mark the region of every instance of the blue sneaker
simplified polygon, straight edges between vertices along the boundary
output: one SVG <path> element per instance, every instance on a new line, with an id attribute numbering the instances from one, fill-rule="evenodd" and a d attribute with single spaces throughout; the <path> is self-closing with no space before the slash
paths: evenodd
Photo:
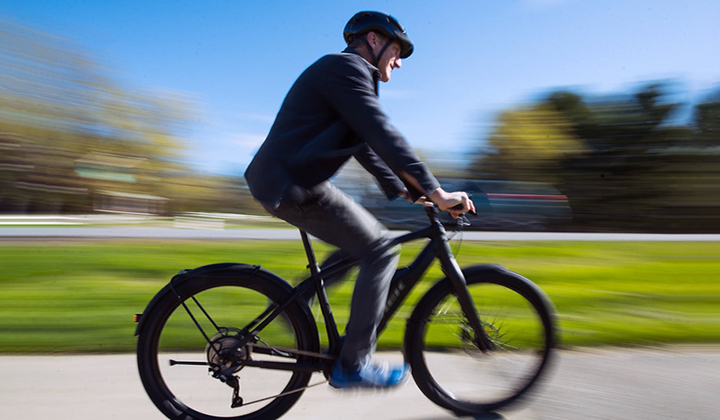
<path id="1" fill-rule="evenodd" d="M 405 382 L 409 376 L 410 369 L 407 365 L 391 366 L 386 362 L 379 364 L 366 363 L 360 366 L 357 370 L 349 372 L 342 368 L 339 363 L 335 367 L 329 382 L 332 387 L 340 389 L 363 388 L 390 388 L 398 386 Z"/>

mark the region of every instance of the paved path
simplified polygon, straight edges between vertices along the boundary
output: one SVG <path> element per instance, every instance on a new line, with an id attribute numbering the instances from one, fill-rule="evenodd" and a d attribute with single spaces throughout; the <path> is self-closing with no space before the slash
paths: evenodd
<path id="1" fill-rule="evenodd" d="M 659 420 L 672 419 L 695 420 L 720 420 L 720 347 L 693 347 L 652 350 L 590 350 L 562 352 L 551 378 L 530 404 L 518 410 L 504 413 L 493 418 L 511 420 L 581 420 L 606 419 Z M 58 420 L 106 420 L 111 419 L 160 420 L 164 418 L 154 407 L 144 393 L 139 380 L 132 355 L 106 356 L 60 356 L 0 357 L 0 419 L 25 420 L 53 419 Z M 400 390 L 378 394 L 353 394 L 339 393 L 324 385 L 308 390 L 297 404 L 283 419 L 310 420 L 450 420 L 457 417 L 431 404 L 411 381 Z M 398 359 L 399 353 L 383 354 L 386 359 Z"/>

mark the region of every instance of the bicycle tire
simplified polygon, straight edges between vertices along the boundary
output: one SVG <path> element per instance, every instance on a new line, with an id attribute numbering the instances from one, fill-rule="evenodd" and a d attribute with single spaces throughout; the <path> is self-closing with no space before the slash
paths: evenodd
<path id="1" fill-rule="evenodd" d="M 209 273 L 200 270 L 198 275 L 189 274 L 169 292 L 163 293 L 142 317 L 144 324 L 138 338 L 137 359 L 140 376 L 147 393 L 158 409 L 169 418 L 175 420 L 234 420 L 277 419 L 295 404 L 308 384 L 312 373 L 269 370 L 243 366 L 242 359 L 248 355 L 253 359 L 274 356 L 256 355 L 258 347 L 233 348 L 233 344 L 242 336 L 242 329 L 272 303 L 277 304 L 287 301 L 293 289 L 278 277 L 263 270 L 254 270 L 252 274 L 231 268 Z M 287 361 L 287 348 L 310 352 L 319 352 L 319 339 L 316 325 L 307 307 L 300 303 L 293 303 L 259 334 L 261 345 L 285 350 L 283 361 Z M 240 394 L 245 403 L 241 407 L 232 408 L 234 388 L 211 375 L 211 362 L 224 365 L 239 380 Z M 199 323 L 208 325 L 206 334 L 215 345 L 209 345 L 181 302 L 185 302 Z M 301 363 L 311 358 L 307 355 L 297 354 L 289 359 Z M 186 365 L 168 362 L 177 357 L 183 359 Z M 235 362 L 227 362 L 226 353 L 233 355 Z M 281 379 L 276 384 L 270 383 L 276 377 Z M 194 299 L 204 308 L 199 308 Z M 201 368 L 203 361 L 207 369 Z"/>
<path id="2" fill-rule="evenodd" d="M 408 321 L 404 345 L 405 361 L 411 366 L 413 378 L 421 391 L 433 402 L 459 415 L 480 415 L 495 411 L 519 401 L 534 388 L 550 364 L 556 341 L 556 331 L 553 305 L 543 292 L 529 280 L 500 266 L 483 265 L 463 269 L 464 275 L 482 323 L 495 348 L 484 353 L 475 346 L 469 325 L 454 295 L 450 281 L 446 277 L 429 290 L 419 302 Z"/>

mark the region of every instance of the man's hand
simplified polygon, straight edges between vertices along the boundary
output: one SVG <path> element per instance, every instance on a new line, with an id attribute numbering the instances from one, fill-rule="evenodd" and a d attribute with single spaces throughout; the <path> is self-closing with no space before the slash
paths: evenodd
<path id="1" fill-rule="evenodd" d="M 438 206 L 440 210 L 449 212 L 453 218 L 457 219 L 462 214 L 470 212 L 475 212 L 475 208 L 473 202 L 465 192 L 447 192 L 440 188 L 439 188 L 428 195 L 428 198 Z M 461 209 L 459 205 L 463 205 Z M 453 208 L 458 205 L 458 208 Z"/>
<path id="2" fill-rule="evenodd" d="M 399 194 L 398 195 L 398 196 L 407 201 L 413 204 L 419 204 L 427 206 L 432 206 L 433 202 L 428 199 L 424 196 L 422 196 L 416 200 L 414 200 L 411 198 L 407 189 L 404 190 L 404 191 Z"/>

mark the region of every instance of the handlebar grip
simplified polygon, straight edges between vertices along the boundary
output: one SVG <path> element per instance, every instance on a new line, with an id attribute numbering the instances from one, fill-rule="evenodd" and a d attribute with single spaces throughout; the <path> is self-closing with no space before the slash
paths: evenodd
<path id="1" fill-rule="evenodd" d="M 451 208 L 451 209 L 456 210 L 462 210 L 463 208 L 463 203 L 456 205 Z M 477 216 L 477 214 L 476 212 L 471 210 L 468 213 L 474 216 Z"/>
<path id="2" fill-rule="evenodd" d="M 431 200 L 425 195 L 421 196 L 419 200 L 423 199 L 433 204 L 432 205 L 432 206 L 439 210 L 437 203 L 435 203 Z M 461 203 L 450 208 L 450 209 L 457 210 L 462 210 L 463 208 L 463 204 Z M 469 211 L 468 213 L 474 216 L 477 216 L 477 213 L 474 211 Z"/>

